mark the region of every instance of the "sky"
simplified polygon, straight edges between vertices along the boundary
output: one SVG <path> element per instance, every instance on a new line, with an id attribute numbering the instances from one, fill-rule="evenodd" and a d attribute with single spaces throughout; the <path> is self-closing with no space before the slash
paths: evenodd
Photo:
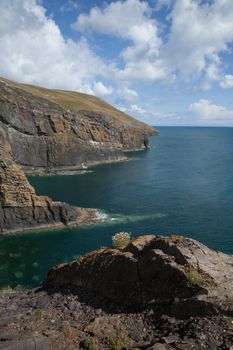
<path id="1" fill-rule="evenodd" d="M 55 88 L 85 92 L 100 97 L 123 111 L 151 125 L 233 126 L 233 0 L 105 0 L 0 0 L 0 75 L 12 80 L 34 84 L 50 88 Z"/>

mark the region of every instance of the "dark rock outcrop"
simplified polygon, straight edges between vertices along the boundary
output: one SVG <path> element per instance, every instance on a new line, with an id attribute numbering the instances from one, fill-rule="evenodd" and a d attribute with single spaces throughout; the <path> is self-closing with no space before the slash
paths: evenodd
<path id="1" fill-rule="evenodd" d="M 12 290 L 8 288 L 0 292 L 0 349 L 74 349 L 108 350 L 115 349 L 137 350 L 141 349 L 154 350 L 197 350 L 208 349 L 231 350 L 233 345 L 232 266 L 233 256 L 223 254 L 209 249 L 199 242 L 175 235 L 170 238 L 149 235 L 135 239 L 123 250 L 104 248 L 86 255 L 78 261 L 58 266 L 49 271 L 44 288 L 40 287 L 30 291 Z"/>
<path id="2" fill-rule="evenodd" d="M 0 126 L 0 235 L 12 232 L 16 232 L 36 228 L 40 228 L 60 226 L 77 225 L 90 222 L 97 220 L 97 210 L 93 209 L 76 208 L 65 203 L 58 202 L 54 202 L 49 198 L 45 196 L 37 196 L 33 188 L 29 183 L 22 169 L 13 161 L 13 157 L 10 145 L 7 141 L 7 136 L 4 130 Z"/>
<path id="3" fill-rule="evenodd" d="M 140 237 L 133 241 L 123 250 L 104 248 L 88 254 L 69 264 L 60 265 L 50 270 L 44 285 L 56 288 L 67 286 L 78 286 L 91 289 L 127 307 L 137 308 L 157 307 L 163 305 L 170 314 L 175 314 L 184 317 L 188 315 L 217 314 L 220 310 L 227 312 L 233 312 L 232 298 L 233 274 L 233 256 L 213 251 L 195 240 L 177 236 L 173 236 L 170 238 L 151 235 Z"/>

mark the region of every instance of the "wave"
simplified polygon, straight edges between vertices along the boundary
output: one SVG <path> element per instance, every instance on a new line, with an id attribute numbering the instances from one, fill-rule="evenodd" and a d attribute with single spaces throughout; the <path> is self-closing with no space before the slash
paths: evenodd
<path id="1" fill-rule="evenodd" d="M 115 214 L 110 215 L 103 212 L 100 213 L 102 221 L 98 224 L 110 225 L 110 226 L 119 224 L 123 223 L 121 224 L 133 223 L 147 220 L 156 219 L 161 219 L 167 216 L 167 214 L 163 213 L 153 213 L 138 215 L 137 214 L 133 215 Z"/>

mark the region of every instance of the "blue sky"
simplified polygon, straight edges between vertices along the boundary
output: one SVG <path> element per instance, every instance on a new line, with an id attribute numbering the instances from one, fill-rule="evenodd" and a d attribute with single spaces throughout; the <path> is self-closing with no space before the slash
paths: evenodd
<path id="1" fill-rule="evenodd" d="M 0 0 L 0 75 L 18 81 L 41 85 L 46 87 L 75 90 L 94 94 L 126 112 L 152 125 L 198 125 L 233 126 L 233 0 L 152 0 L 148 1 L 132 0 L 97 1 L 83 0 Z"/>

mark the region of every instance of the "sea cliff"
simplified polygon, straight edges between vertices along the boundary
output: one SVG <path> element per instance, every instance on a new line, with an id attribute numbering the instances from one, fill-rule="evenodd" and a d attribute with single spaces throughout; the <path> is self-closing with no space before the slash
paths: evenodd
<path id="1" fill-rule="evenodd" d="M 125 152 L 135 150 L 142 150 L 149 147 L 148 136 L 158 134 L 154 129 L 115 109 L 103 101 L 93 96 L 71 92 L 44 89 L 38 87 L 20 84 L 0 78 L 0 200 L 0 234 L 38 228 L 66 225 L 79 225 L 83 223 L 89 223 L 97 220 L 97 211 L 93 209 L 76 208 L 64 203 L 54 202 L 46 197 L 37 196 L 34 190 L 26 178 L 26 174 L 57 174 L 99 163 L 120 161 L 127 159 Z"/>

